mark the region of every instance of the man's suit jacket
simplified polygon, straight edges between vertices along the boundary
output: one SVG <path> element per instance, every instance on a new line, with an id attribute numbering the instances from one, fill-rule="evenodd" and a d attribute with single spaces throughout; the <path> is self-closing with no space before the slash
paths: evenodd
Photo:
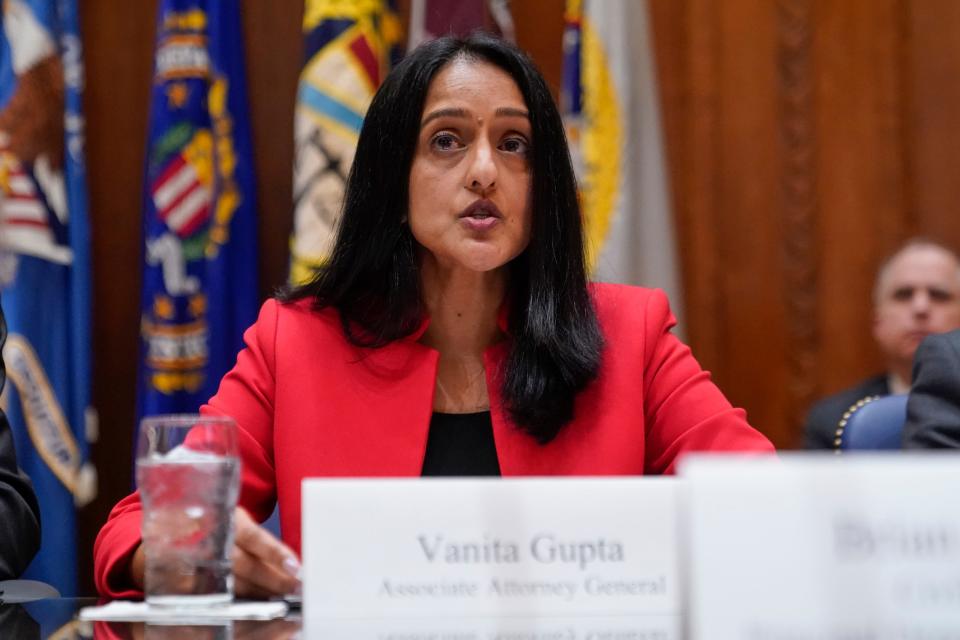
<path id="1" fill-rule="evenodd" d="M 907 420 L 903 434 L 904 449 L 923 449 L 960 448 L 960 329 L 949 333 L 931 335 L 924 339 L 915 353 L 913 373 L 913 382 L 907 405 Z"/>
<path id="2" fill-rule="evenodd" d="M 39 506 L 30 481 L 17 467 L 13 438 L 5 413 L 0 409 L 0 580 L 15 578 L 25 569 L 39 548 L 40 538 L 40 517 Z M 0 307 L 0 392 L 5 382 L 5 370 L 2 357 L 2 349 L 6 336 L 6 322 Z"/>
<path id="3" fill-rule="evenodd" d="M 889 394 L 888 380 L 886 375 L 879 375 L 868 379 L 853 387 L 827 397 L 814 404 L 808 413 L 804 428 L 804 445 L 806 449 L 833 449 L 836 431 L 838 424 L 847 410 L 861 399 L 871 396 L 881 396 Z"/>

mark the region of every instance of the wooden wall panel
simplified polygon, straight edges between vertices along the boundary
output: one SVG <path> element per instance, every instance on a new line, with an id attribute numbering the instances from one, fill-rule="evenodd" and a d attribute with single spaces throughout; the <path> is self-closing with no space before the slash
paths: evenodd
<path id="1" fill-rule="evenodd" d="M 872 313 L 871 290 L 875 270 L 880 260 L 911 232 L 904 195 L 905 175 L 903 152 L 900 74 L 898 59 L 901 53 L 897 1 L 864 1 L 837 3 L 826 0 L 816 3 L 817 133 L 820 265 L 819 294 L 820 351 L 823 364 L 819 392 L 834 392 L 873 372 L 883 371 L 870 331 Z"/>
<path id="2" fill-rule="evenodd" d="M 788 340 L 782 280 L 785 267 L 782 254 L 783 218 L 773 213 L 782 209 L 782 156 L 780 149 L 781 123 L 777 116 L 781 99 L 777 55 L 779 45 L 776 6 L 765 1 L 728 3 L 695 0 L 680 3 L 656 0 L 651 3 L 666 131 L 687 310 L 687 334 L 695 354 L 734 403 L 747 408 L 751 422 L 776 438 L 786 438 L 782 421 L 790 399 L 787 394 L 788 372 L 784 365 Z M 753 402 L 761 389 L 765 402 Z"/>
<path id="3" fill-rule="evenodd" d="M 245 38 L 248 90 L 257 184 L 260 274 L 260 296 L 263 300 L 286 281 L 289 256 L 288 243 L 293 224 L 293 124 L 298 75 L 303 60 L 302 27 L 303 3 L 246 2 L 243 6 L 243 25 Z"/>
<path id="4" fill-rule="evenodd" d="M 911 135 L 908 153 L 913 181 L 911 208 L 916 217 L 918 231 L 950 243 L 956 249 L 960 249 L 960 180 L 957 176 L 957 156 L 960 149 L 960 3 L 953 0 L 916 0 L 904 3 L 900 18 L 905 30 L 904 38 L 909 46 L 904 63 L 909 101 L 906 108 L 907 129 Z"/>
<path id="5" fill-rule="evenodd" d="M 132 479 L 131 455 L 133 446 L 136 363 L 138 348 L 141 241 L 141 200 L 156 9 L 155 0 L 119 3 L 108 0 L 88 0 L 80 7 L 86 71 L 85 97 L 87 166 L 93 265 L 93 402 L 100 417 L 99 442 L 92 447 L 92 459 L 99 473 L 99 493 L 97 499 L 80 513 L 80 594 L 93 594 L 91 561 L 94 536 L 115 502 L 130 490 Z"/>
<path id="6" fill-rule="evenodd" d="M 717 368 L 717 382 L 735 404 L 748 407 L 752 423 L 769 434 L 775 434 L 784 400 L 785 384 L 783 362 L 785 346 L 783 297 L 780 260 L 782 217 L 768 214 L 779 207 L 782 170 L 779 151 L 778 94 L 776 55 L 777 26 L 773 3 L 759 0 L 723 5 L 720 20 L 718 126 L 719 131 L 718 200 L 711 205 L 720 209 L 711 215 L 718 240 L 720 263 L 720 314 L 724 316 L 725 334 L 721 344 L 722 368 Z M 748 406 L 758 386 L 764 388 L 766 400 L 762 405 Z M 762 336 L 763 349 L 744 349 Z M 756 144 L 756 140 L 767 140 L 768 144 Z M 758 264 L 768 265 L 766 269 L 756 269 Z"/>
<path id="7" fill-rule="evenodd" d="M 518 45 L 529 53 L 546 79 L 556 98 L 559 94 L 562 69 L 562 40 L 564 25 L 563 14 L 566 0 L 512 1 L 511 8 L 514 18 Z"/>
<path id="8" fill-rule="evenodd" d="M 753 423 L 784 447 L 800 442 L 800 422 L 809 402 L 883 368 L 871 335 L 871 292 L 875 271 L 882 258 L 909 236 L 920 233 L 954 244 L 960 241 L 960 185 L 950 168 L 960 143 L 960 5 L 950 0 L 799 0 L 711 2 L 707 0 L 650 0 L 688 309 L 688 335 L 695 352 L 733 401 L 746 407 Z"/>
<path id="9" fill-rule="evenodd" d="M 714 371 L 723 358 L 721 337 L 726 325 L 724 316 L 720 312 L 721 301 L 719 239 L 713 230 L 719 226 L 719 161 L 721 148 L 718 134 L 720 63 L 718 53 L 720 44 L 719 5 L 711 0 L 693 0 L 689 2 L 658 1 L 650 2 L 652 31 L 655 35 L 657 68 L 670 176 L 685 297 L 686 333 L 688 341 L 701 362 Z"/>
<path id="10" fill-rule="evenodd" d="M 790 416 L 800 416 L 817 391 L 816 377 L 818 372 L 817 281 L 818 274 L 816 233 L 818 204 L 817 191 L 817 158 L 814 101 L 815 68 L 813 63 L 814 21 L 810 0 L 778 0 L 776 6 L 779 144 L 781 174 L 779 187 L 782 218 L 781 260 L 783 273 L 780 282 L 785 313 L 786 349 L 784 362 L 786 378 L 786 397 L 779 417 L 791 426 Z"/>

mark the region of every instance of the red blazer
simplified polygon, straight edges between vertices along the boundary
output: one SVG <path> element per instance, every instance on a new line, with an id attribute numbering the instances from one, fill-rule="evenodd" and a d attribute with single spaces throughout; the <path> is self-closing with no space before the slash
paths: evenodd
<path id="1" fill-rule="evenodd" d="M 300 552 L 300 485 L 302 478 L 316 476 L 420 476 L 432 411 L 438 352 L 417 342 L 427 323 L 416 334 L 379 349 L 358 348 L 346 342 L 335 310 L 312 311 L 308 300 L 285 305 L 272 300 L 263 305 L 258 321 L 245 334 L 246 347 L 203 412 L 233 416 L 239 426 L 243 469 L 240 502 L 256 519 L 265 520 L 279 500 L 283 540 Z M 773 452 L 772 443 L 746 423 L 744 410 L 733 408 L 684 345 L 669 330 L 676 323 L 661 291 L 598 283 L 590 288 L 606 343 L 599 377 L 576 398 L 574 418 L 548 445 L 541 445 L 516 427 L 502 406 L 496 373 L 507 352 L 506 342 L 489 348 L 484 355 L 494 437 L 500 469 L 504 476 L 672 474 L 681 454 L 695 450 Z M 140 540 L 140 502 L 136 493 L 122 500 L 112 511 L 95 544 L 95 579 L 100 594 L 113 597 L 138 597 L 127 576 L 129 561 Z"/>

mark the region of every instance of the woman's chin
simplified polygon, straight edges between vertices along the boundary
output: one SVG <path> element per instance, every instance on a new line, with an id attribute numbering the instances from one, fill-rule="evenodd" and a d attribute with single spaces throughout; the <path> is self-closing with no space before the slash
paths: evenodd
<path id="1" fill-rule="evenodd" d="M 504 267 L 509 260 L 505 259 L 501 255 L 494 258 L 479 258 L 462 261 L 462 268 L 479 273 L 486 273 L 495 272 Z"/>
<path id="2" fill-rule="evenodd" d="M 453 260 L 449 262 L 454 268 L 481 273 L 496 271 L 505 265 L 511 259 L 504 252 L 488 246 L 477 246 L 452 256 Z"/>
<path id="3" fill-rule="evenodd" d="M 522 252 L 492 242 L 480 242 L 471 239 L 465 242 L 460 242 L 453 246 L 444 246 L 438 251 L 432 251 L 424 246 L 422 250 L 422 266 L 428 269 L 436 269 L 441 272 L 469 272 L 484 273 L 495 272 L 501 269 Z"/>

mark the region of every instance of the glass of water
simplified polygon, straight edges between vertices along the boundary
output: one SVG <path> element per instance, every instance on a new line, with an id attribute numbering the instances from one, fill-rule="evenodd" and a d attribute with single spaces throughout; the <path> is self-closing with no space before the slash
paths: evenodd
<path id="1" fill-rule="evenodd" d="M 142 542 L 145 555 L 145 599 L 150 606 L 205 606 L 231 603 L 233 596 L 233 579 L 230 552 L 233 542 L 233 520 L 239 489 L 240 464 L 238 454 L 236 425 L 232 419 L 225 417 L 193 415 L 167 415 L 146 418 L 141 421 L 136 462 L 136 477 L 143 509 Z"/>

